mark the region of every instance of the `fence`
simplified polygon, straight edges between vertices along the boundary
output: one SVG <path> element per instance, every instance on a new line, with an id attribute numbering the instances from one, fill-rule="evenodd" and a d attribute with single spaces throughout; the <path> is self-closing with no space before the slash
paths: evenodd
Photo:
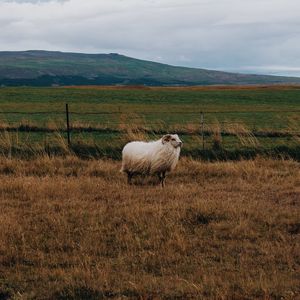
<path id="1" fill-rule="evenodd" d="M 193 149 L 205 151 L 210 150 L 216 151 L 220 150 L 261 149 L 268 149 L 285 146 L 291 149 L 299 146 L 300 134 L 299 120 L 296 118 L 293 122 L 279 121 L 270 124 L 267 117 L 265 123 L 261 121 L 259 116 L 276 115 L 285 115 L 285 121 L 289 114 L 297 115 L 300 111 L 292 110 L 278 111 L 274 110 L 246 111 L 208 111 L 182 112 L 178 111 L 164 112 L 144 112 L 124 114 L 118 108 L 116 111 L 88 112 L 72 111 L 67 103 L 64 110 L 58 111 L 37 111 L 33 112 L 13 111 L 0 112 L 3 120 L 0 128 L 1 132 L 14 132 L 18 134 L 26 133 L 26 138 L 31 144 L 30 135 L 38 134 L 34 141 L 42 141 L 44 136 L 44 145 L 50 152 L 51 141 L 49 134 L 60 134 L 60 138 L 65 139 L 67 146 L 73 149 L 85 143 L 85 139 L 89 139 L 88 134 L 93 140 L 92 144 L 98 149 L 102 148 L 111 149 L 103 152 L 107 154 L 113 147 L 119 151 L 121 146 L 127 141 L 145 134 L 151 137 L 161 135 L 171 131 L 182 135 L 185 144 L 186 152 Z M 60 124 L 49 126 L 41 125 L 49 116 Z M 234 116 L 234 120 L 226 119 L 224 115 Z M 171 116 L 189 120 L 185 123 Z M 13 137 L 6 144 L 13 146 Z M 256 115 L 253 120 L 249 119 L 249 114 Z M 247 115 L 247 120 L 241 120 L 243 115 Z M 161 120 L 161 116 L 165 116 L 167 121 Z M 80 138 L 72 138 L 79 134 Z M 100 122 L 94 120 L 100 118 Z M 90 118 L 94 121 L 89 122 Z M 28 119 L 19 119 L 24 117 Z"/>

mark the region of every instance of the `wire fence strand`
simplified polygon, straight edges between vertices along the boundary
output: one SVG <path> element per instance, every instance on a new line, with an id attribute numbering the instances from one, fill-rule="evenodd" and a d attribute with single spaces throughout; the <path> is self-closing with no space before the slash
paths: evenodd
<path id="1" fill-rule="evenodd" d="M 200 115 L 202 111 L 184 111 L 186 112 L 178 111 L 151 111 L 147 112 L 141 111 L 114 111 L 90 112 L 86 112 L 70 111 L 69 114 L 80 115 L 114 115 L 131 114 L 148 115 L 157 114 L 155 115 L 164 114 L 185 114 Z M 205 114 L 242 114 L 271 113 L 300 113 L 300 110 L 262 110 L 250 111 L 206 111 Z M 0 114 L 25 114 L 30 115 L 47 114 L 51 115 L 52 114 L 57 114 L 64 115 L 66 111 L 37 111 L 33 112 L 27 111 L 28 112 L 22 111 L 0 111 Z"/>
<path id="2" fill-rule="evenodd" d="M 284 114 L 289 113 L 291 114 L 300 113 L 300 110 L 267 110 L 237 111 L 189 111 L 185 112 L 173 111 L 169 112 L 159 111 L 147 111 L 123 112 L 119 111 L 97 111 L 93 112 L 89 111 L 69 111 L 68 113 L 71 117 L 70 130 L 83 131 L 95 131 L 114 130 L 125 131 L 119 126 L 124 125 L 133 125 L 147 131 L 153 130 L 160 131 L 166 130 L 174 128 L 180 132 L 194 133 L 206 131 L 212 131 L 212 127 L 218 125 L 220 126 L 219 132 L 228 133 L 231 129 L 227 126 L 245 126 L 248 130 L 256 133 L 262 130 L 263 128 L 274 136 L 280 136 L 284 130 L 289 130 L 290 134 L 300 135 L 299 131 L 300 124 L 295 128 L 289 128 L 287 124 L 281 124 L 277 126 L 273 123 L 264 122 L 259 125 L 255 121 L 243 120 L 245 121 L 235 120 L 218 120 L 212 121 L 211 118 L 202 123 L 201 119 L 203 115 L 238 114 L 248 114 L 275 113 Z M 19 122 L 15 120 L 10 122 L 5 119 L 5 124 L 10 123 L 15 125 L 4 125 L 0 126 L 0 130 L 41 131 L 41 132 L 50 131 L 45 126 L 30 124 L 32 120 L 21 120 Z M 4 116 L 7 115 L 54 115 L 63 117 L 62 119 L 58 119 L 60 126 L 59 130 L 64 130 L 64 120 L 62 124 L 61 122 L 67 112 L 62 110 L 44 111 L 17 111 L 0 111 L 0 114 Z M 157 115 L 157 119 L 162 114 L 173 115 L 175 114 L 196 116 L 188 120 L 182 119 L 176 123 L 172 120 L 165 118 L 164 120 L 146 119 L 149 116 Z M 72 119 L 72 116 L 89 116 L 93 115 L 100 116 L 102 115 L 115 116 L 118 118 L 98 121 L 94 120 L 84 120 Z M 124 114 L 128 119 L 122 120 L 121 118 Z M 187 128 L 188 125 L 193 128 Z"/>

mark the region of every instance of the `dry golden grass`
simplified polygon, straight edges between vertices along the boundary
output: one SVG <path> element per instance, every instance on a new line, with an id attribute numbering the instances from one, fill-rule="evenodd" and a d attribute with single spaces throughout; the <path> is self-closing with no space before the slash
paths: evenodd
<path id="1" fill-rule="evenodd" d="M 85 161 L 71 156 L 64 158 L 49 158 L 45 156 L 31 161 L 0 158 L 0 295 L 1 299 L 173 299 L 295 299 L 300 296 L 300 279 L 299 275 L 300 253 L 299 245 L 300 239 L 300 164 L 296 162 L 259 159 L 253 161 L 206 163 L 185 159 L 181 160 L 178 169 L 167 178 L 166 189 L 161 189 L 154 178 L 136 179 L 134 186 L 127 186 L 124 176 L 119 173 L 120 162 L 104 161 Z"/>
<path id="2" fill-rule="evenodd" d="M 257 147 L 259 146 L 259 142 L 257 138 L 254 134 L 245 124 L 239 123 L 232 124 L 230 123 L 225 123 L 225 125 L 223 131 L 230 134 L 235 135 L 238 139 L 240 144 L 243 146 Z M 219 135 L 221 136 L 221 132 Z"/>

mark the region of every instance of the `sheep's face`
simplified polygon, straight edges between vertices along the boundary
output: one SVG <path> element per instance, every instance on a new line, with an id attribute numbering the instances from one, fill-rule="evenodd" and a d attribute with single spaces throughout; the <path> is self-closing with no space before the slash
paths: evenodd
<path id="1" fill-rule="evenodd" d="M 162 142 L 163 144 L 167 144 L 167 143 L 174 147 L 175 148 L 181 147 L 183 143 L 182 142 L 177 134 L 167 134 L 162 137 Z"/>

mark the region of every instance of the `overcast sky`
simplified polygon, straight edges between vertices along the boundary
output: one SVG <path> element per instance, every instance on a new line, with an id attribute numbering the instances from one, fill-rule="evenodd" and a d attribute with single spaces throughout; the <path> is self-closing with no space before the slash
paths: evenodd
<path id="1" fill-rule="evenodd" d="M 252 73 L 278 74 L 300 76 L 300 0 L 294 0 L 104 0 L 26 0 L 0 0 L 0 51 L 37 49 L 93 53 L 106 53 L 115 52 L 133 57 L 176 65 Z"/>

